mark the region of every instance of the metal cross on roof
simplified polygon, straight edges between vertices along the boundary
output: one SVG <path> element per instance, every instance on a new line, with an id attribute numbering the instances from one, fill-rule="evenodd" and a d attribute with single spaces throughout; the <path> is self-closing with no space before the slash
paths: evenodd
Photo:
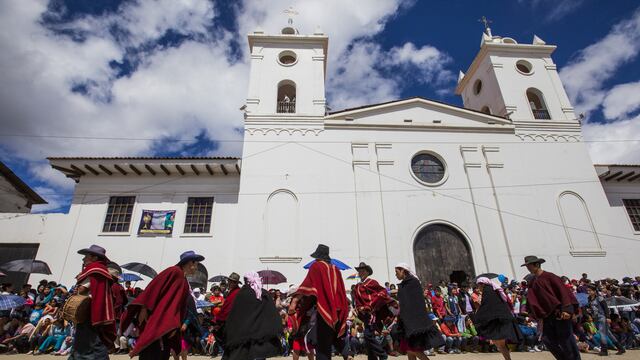
<path id="1" fill-rule="evenodd" d="M 492 21 L 488 19 L 484 16 L 483 16 L 477 21 L 482 23 L 484 23 L 483 24 L 485 28 L 485 32 L 488 34 L 490 34 L 490 28 L 489 24 L 490 24 L 494 21 Z"/>
<path id="2" fill-rule="evenodd" d="M 293 6 L 290 6 L 289 8 L 283 11 L 284 13 L 288 15 L 289 19 L 288 20 L 288 24 L 292 25 L 293 23 L 293 18 L 294 16 L 299 14 L 298 12 L 294 10 Z"/>

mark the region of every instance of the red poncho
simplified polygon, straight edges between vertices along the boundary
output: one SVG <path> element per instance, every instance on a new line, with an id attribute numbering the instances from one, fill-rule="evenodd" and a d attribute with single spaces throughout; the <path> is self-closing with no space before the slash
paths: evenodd
<path id="1" fill-rule="evenodd" d="M 376 280 L 367 277 L 365 280 L 355 285 L 354 298 L 355 302 L 358 309 L 362 308 L 363 310 L 376 312 L 385 305 L 386 305 L 393 301 L 388 294 L 385 288 L 380 285 Z"/>
<path id="2" fill-rule="evenodd" d="M 91 323 L 98 332 L 103 343 L 110 349 L 114 347 L 114 342 L 117 336 L 115 326 L 115 315 L 111 287 L 113 280 L 112 275 L 108 272 L 105 261 L 96 261 L 85 266 L 82 272 L 76 278 L 78 284 L 82 283 L 88 278 L 90 282 L 89 289 L 91 296 Z"/>
<path id="3" fill-rule="evenodd" d="M 527 293 L 527 304 L 530 315 L 537 319 L 543 319 L 552 316 L 561 311 L 572 313 L 576 313 L 579 308 L 577 300 L 575 296 L 563 283 L 560 277 L 552 273 L 544 271 L 541 275 L 536 276 Z"/>
<path id="4" fill-rule="evenodd" d="M 222 307 L 217 315 L 215 319 L 216 322 L 225 322 L 234 304 L 235 298 L 240 288 L 236 288 L 229 292 L 229 293 L 225 299 Z"/>
<path id="5" fill-rule="evenodd" d="M 146 288 L 128 307 L 124 314 L 121 324 L 121 331 L 124 331 L 138 314 L 142 306 L 146 307 L 149 314 L 147 321 L 140 325 L 140 333 L 135 346 L 130 355 L 135 356 L 155 341 L 181 327 L 182 322 L 186 315 L 186 300 L 189 295 L 189 285 L 181 268 L 177 266 L 173 266 L 164 270 L 151 281 Z M 164 345 L 168 346 L 177 353 L 181 352 L 180 336 L 171 336 Z"/>
<path id="6" fill-rule="evenodd" d="M 336 331 L 339 337 L 345 333 L 346 327 L 346 322 L 349 311 L 349 305 L 342 277 L 339 269 L 335 266 L 324 261 L 315 261 L 311 266 L 306 277 L 295 293 L 316 298 L 318 313 L 326 323 Z"/>
<path id="7" fill-rule="evenodd" d="M 116 318 L 120 318 L 124 309 L 124 308 L 127 303 L 127 297 L 126 292 L 123 286 L 118 283 L 119 282 L 114 281 L 113 285 L 111 287 L 113 298 L 113 303 L 115 315 Z"/>

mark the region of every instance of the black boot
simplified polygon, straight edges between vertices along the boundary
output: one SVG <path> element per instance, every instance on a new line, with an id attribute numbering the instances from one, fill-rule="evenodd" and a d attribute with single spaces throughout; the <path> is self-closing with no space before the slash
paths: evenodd
<path id="1" fill-rule="evenodd" d="M 617 352 L 616 355 L 621 355 L 625 353 L 626 353 L 626 351 L 624 347 L 619 347 Z"/>
<path id="2" fill-rule="evenodd" d="M 606 356 L 610 355 L 608 354 L 608 350 L 604 345 L 601 349 L 601 350 L 598 355 L 601 356 Z"/>

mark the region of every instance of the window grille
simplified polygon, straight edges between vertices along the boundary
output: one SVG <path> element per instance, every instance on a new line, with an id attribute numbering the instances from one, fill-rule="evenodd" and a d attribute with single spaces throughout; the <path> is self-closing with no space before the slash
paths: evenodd
<path id="1" fill-rule="evenodd" d="M 128 232 L 130 226 L 133 209 L 135 201 L 135 196 L 112 196 L 110 198 L 106 216 L 103 227 L 103 232 Z"/>
<path id="2" fill-rule="evenodd" d="M 187 214 L 186 215 L 184 233 L 209 233 L 210 231 L 212 217 L 213 197 L 190 197 L 188 200 Z"/>
<path id="3" fill-rule="evenodd" d="M 640 199 L 623 199 L 623 203 L 625 207 L 630 218 L 632 224 L 635 231 L 640 231 Z"/>

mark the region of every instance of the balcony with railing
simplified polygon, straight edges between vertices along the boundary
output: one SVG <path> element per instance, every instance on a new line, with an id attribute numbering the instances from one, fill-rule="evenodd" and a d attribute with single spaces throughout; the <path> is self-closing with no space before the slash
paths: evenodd
<path id="1" fill-rule="evenodd" d="M 533 114 L 535 119 L 551 120 L 550 114 L 549 114 L 548 110 L 544 109 L 540 110 L 534 109 L 532 109 Z"/>
<path id="2" fill-rule="evenodd" d="M 277 113 L 295 113 L 295 105 L 296 105 L 295 101 L 278 101 L 277 106 Z"/>

